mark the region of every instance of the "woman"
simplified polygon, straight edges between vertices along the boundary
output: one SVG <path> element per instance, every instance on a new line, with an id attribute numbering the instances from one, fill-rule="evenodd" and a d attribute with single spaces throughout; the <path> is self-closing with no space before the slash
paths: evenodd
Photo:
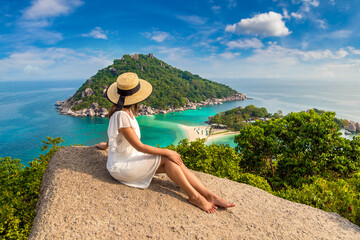
<path id="1" fill-rule="evenodd" d="M 193 173 L 184 165 L 180 156 L 177 152 L 167 149 L 158 148 L 143 144 L 140 140 L 141 137 L 139 125 L 131 109 L 131 107 L 137 116 L 137 104 L 150 96 L 152 92 L 152 87 L 150 83 L 141 79 L 134 73 L 124 73 L 119 76 L 116 82 L 109 86 L 106 92 L 106 97 L 114 104 L 109 111 L 108 143 L 100 143 L 94 146 L 103 149 L 109 149 L 107 168 L 112 177 L 129 186 L 140 188 L 147 188 L 155 173 L 166 173 L 168 177 L 182 188 L 189 197 L 189 202 L 197 206 L 208 213 L 212 213 L 216 211 L 217 207 L 222 207 L 226 208 L 235 206 L 235 203 L 229 203 L 215 194 L 205 187 Z"/>

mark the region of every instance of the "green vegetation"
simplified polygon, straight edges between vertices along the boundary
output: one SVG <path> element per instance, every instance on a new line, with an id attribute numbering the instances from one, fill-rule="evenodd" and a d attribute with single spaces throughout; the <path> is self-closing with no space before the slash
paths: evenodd
<path id="1" fill-rule="evenodd" d="M 126 72 L 133 72 L 137 74 L 139 78 L 144 79 L 151 83 L 153 87 L 153 94 L 142 104 L 156 108 L 168 109 L 170 107 L 178 108 L 187 104 L 186 98 L 192 102 L 199 102 L 211 98 L 221 98 L 230 96 L 236 93 L 235 90 L 225 85 L 201 78 L 200 76 L 191 74 L 190 72 L 177 69 L 154 57 L 150 57 L 147 55 L 138 54 L 138 61 L 129 55 L 124 55 L 122 59 L 114 60 L 113 64 L 101 70 L 81 86 L 74 95 L 73 98 L 77 101 L 81 99 L 81 94 L 86 88 L 90 88 L 94 91 L 94 95 L 84 97 L 82 103 L 72 108 L 76 111 L 80 109 L 89 107 L 93 102 L 97 102 L 100 107 L 110 108 L 111 104 L 106 98 L 102 97 L 103 89 L 114 83 L 119 75 Z"/>
<path id="2" fill-rule="evenodd" d="M 47 141 L 44 141 L 43 151 L 48 150 L 48 151 L 45 155 L 41 154 L 38 159 L 34 159 L 27 168 L 21 164 L 19 159 L 13 159 L 10 157 L 0 158 L 0 239 L 27 239 L 30 232 L 35 214 L 35 208 L 39 197 L 40 187 L 44 172 L 51 157 L 61 147 L 58 145 L 64 141 L 60 138 L 53 138 L 47 137 Z"/>
<path id="3" fill-rule="evenodd" d="M 334 117 L 333 121 L 334 119 L 335 122 L 339 127 L 340 128 L 344 129 L 345 128 L 349 125 L 349 121 L 345 119 L 339 119 L 335 117 Z M 326 112 L 327 111 L 316 109 L 317 108 L 313 108 L 313 109 L 316 113 L 320 115 Z"/>
<path id="4" fill-rule="evenodd" d="M 254 186 L 280 197 L 293 201 L 306 204 L 331 212 L 335 212 L 348 219 L 355 224 L 360 225 L 360 137 L 355 137 L 351 140 L 340 137 L 339 127 L 334 120 L 335 112 L 324 112 L 318 115 L 314 109 L 308 112 L 292 113 L 280 119 L 273 118 L 265 122 L 261 121 L 245 126 L 235 138 L 236 148 L 232 148 L 228 145 L 205 145 L 204 138 L 191 142 L 186 139 L 181 140 L 177 146 L 171 145 L 166 148 L 176 150 L 181 155 L 184 163 L 191 169 Z M 60 148 L 61 138 L 48 138 L 42 150 L 51 149 L 45 154 L 31 162 L 29 167 L 25 167 L 19 163 L 19 159 L 5 158 L 0 158 L 0 221 L 0 237 L 4 239 L 26 239 L 30 231 L 35 212 L 35 208 L 39 195 L 41 181 L 48 162 L 53 153 Z"/>
<path id="5" fill-rule="evenodd" d="M 180 152 L 184 162 L 189 168 L 255 186 L 275 195 L 289 200 L 305 204 L 331 212 L 335 212 L 346 218 L 355 224 L 360 225 L 360 137 L 355 137 L 351 140 L 340 137 L 339 126 L 334 120 L 335 112 L 323 112 L 319 114 L 314 109 L 308 112 L 292 113 L 282 118 L 277 119 L 273 118 L 267 122 L 261 121 L 247 125 L 240 130 L 240 134 L 235 137 L 236 146 L 235 150 L 225 145 L 213 145 L 206 146 L 201 139 L 190 143 L 186 140 L 182 140 L 177 146 L 167 147 Z"/>
<path id="6" fill-rule="evenodd" d="M 280 119 L 275 119 L 265 122 L 259 121 L 243 128 L 234 140 L 237 144 L 236 149 L 241 156 L 240 166 L 243 170 L 260 176 L 266 179 L 272 188 L 274 194 L 284 198 L 317 207 L 327 211 L 337 212 L 342 216 L 359 225 L 360 221 L 360 141 L 359 137 L 355 137 L 351 140 L 340 137 L 339 127 L 334 121 L 335 112 L 325 112 L 320 115 L 313 110 L 307 112 L 291 113 Z"/>
<path id="7" fill-rule="evenodd" d="M 244 172 L 242 168 L 240 168 L 239 162 L 241 162 L 241 156 L 232 148 L 227 145 L 218 145 L 213 143 L 209 146 L 205 145 L 205 139 L 198 138 L 196 141 L 190 142 L 186 138 L 180 141 L 177 146 L 171 145 L 166 148 L 168 148 L 177 151 L 182 157 L 183 162 L 188 168 L 210 174 L 218 177 L 230 179 L 241 183 L 245 183 L 251 185 L 269 192 L 271 192 L 271 187 L 265 178 L 249 173 Z"/>
<path id="8" fill-rule="evenodd" d="M 274 118 L 278 119 L 278 118 L 282 117 L 282 113 L 279 109 L 278 113 L 273 114 L 269 113 L 265 107 L 259 108 L 253 105 L 249 105 L 244 108 L 240 107 L 239 107 L 223 112 L 221 112 L 217 114 L 210 119 L 211 123 L 223 124 L 227 126 L 229 129 L 233 130 L 238 131 L 247 125 L 249 124 L 245 121 L 249 119 L 250 118 Z"/>

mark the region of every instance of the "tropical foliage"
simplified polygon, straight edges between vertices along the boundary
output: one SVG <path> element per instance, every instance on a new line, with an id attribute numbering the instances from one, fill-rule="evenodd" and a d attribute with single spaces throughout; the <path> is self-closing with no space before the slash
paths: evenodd
<path id="1" fill-rule="evenodd" d="M 280 119 L 273 118 L 265 122 L 261 121 L 245 126 L 235 138 L 237 145 L 235 149 L 227 145 L 205 144 L 203 138 L 189 143 L 188 139 L 181 140 L 177 145 L 171 145 L 167 147 L 180 153 L 185 164 L 192 169 L 257 187 L 280 197 L 322 209 L 331 212 L 335 212 L 360 226 L 360 137 L 355 137 L 351 140 L 340 137 L 339 127 L 334 121 L 335 112 L 324 112 L 318 115 L 314 109 L 308 112 L 292 113 Z M 41 181 L 48 162 L 55 151 L 60 148 L 61 138 L 48 138 L 42 150 L 50 149 L 45 155 L 41 155 L 26 167 L 20 164 L 19 160 L 8 157 L 0 159 L 0 221 L 0 237 L 6 239 L 25 239 L 29 234 L 34 216 L 36 203 L 38 199 Z"/>
<path id="2" fill-rule="evenodd" d="M 324 112 L 319 115 L 313 109 L 308 112 L 291 113 L 280 119 L 275 119 L 265 122 L 260 121 L 243 128 L 234 140 L 237 144 L 236 149 L 242 158 L 239 164 L 242 170 L 261 176 L 266 179 L 272 188 L 274 194 L 290 200 L 303 203 L 329 211 L 336 212 L 359 225 L 360 221 L 360 197 L 359 193 L 360 187 L 360 142 L 359 137 L 355 137 L 351 140 L 340 137 L 339 127 L 334 121 L 335 112 Z"/>
<path id="3" fill-rule="evenodd" d="M 151 83 L 153 87 L 153 92 L 151 96 L 142 103 L 148 106 L 156 108 L 168 109 L 170 107 L 181 107 L 187 104 L 187 99 L 192 102 L 199 102 L 211 98 L 221 98 L 230 96 L 238 92 L 223 84 L 218 83 L 202 78 L 198 75 L 194 75 L 187 71 L 183 71 L 173 67 L 166 63 L 154 57 L 147 55 L 139 54 L 137 58 L 129 55 L 124 55 L 122 59 L 114 60 L 113 64 L 99 71 L 79 88 L 72 98 L 77 101 L 82 100 L 82 102 L 75 106 L 72 110 L 77 110 L 88 107 L 94 102 L 98 103 L 100 107 L 109 108 L 111 104 L 106 98 L 102 97 L 103 90 L 113 83 L 120 74 L 127 72 L 133 72 L 137 74 L 139 78 L 144 79 Z M 90 88 L 94 91 L 93 95 L 81 98 L 82 93 L 86 88 Z"/>
<path id="4" fill-rule="evenodd" d="M 41 154 L 38 159 L 34 159 L 27 167 L 20 163 L 20 159 L 14 159 L 10 157 L 0 158 L 0 239 L 27 239 L 30 232 L 35 213 L 35 208 L 39 197 L 40 187 L 44 172 L 51 157 L 61 147 L 58 145 L 64 141 L 60 138 L 53 138 L 47 137 L 42 148 L 43 151 L 48 150 L 48 151 L 45 155 Z"/>
<path id="5" fill-rule="evenodd" d="M 238 131 L 248 124 L 249 123 L 245 122 L 251 118 L 253 119 L 266 118 L 274 118 L 278 119 L 278 118 L 282 117 L 282 113 L 279 109 L 278 113 L 273 113 L 275 114 L 268 113 L 267 109 L 263 107 L 259 108 L 253 105 L 249 105 L 244 108 L 240 107 L 239 107 L 219 113 L 212 117 L 210 121 L 211 123 L 222 124 L 226 125 L 229 129 L 233 130 Z"/>

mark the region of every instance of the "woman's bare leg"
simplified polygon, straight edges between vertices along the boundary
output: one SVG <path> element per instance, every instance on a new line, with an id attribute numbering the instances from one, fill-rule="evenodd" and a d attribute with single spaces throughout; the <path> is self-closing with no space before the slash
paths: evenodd
<path id="1" fill-rule="evenodd" d="M 211 203 L 204 198 L 189 182 L 186 177 L 180 166 L 171 161 L 167 158 L 162 156 L 160 165 L 157 171 L 157 173 L 164 173 L 164 172 L 168 175 L 170 179 L 180 186 L 180 188 L 184 190 L 187 194 L 189 197 L 189 201 L 200 208 L 209 213 L 212 213 L 216 211 L 216 207 Z"/>
<path id="2" fill-rule="evenodd" d="M 181 168 L 185 176 L 191 185 L 202 195 L 211 203 L 217 206 L 226 208 L 230 207 L 234 207 L 235 205 L 234 203 L 230 203 L 226 201 L 212 192 L 202 184 L 200 180 L 183 164 Z"/>

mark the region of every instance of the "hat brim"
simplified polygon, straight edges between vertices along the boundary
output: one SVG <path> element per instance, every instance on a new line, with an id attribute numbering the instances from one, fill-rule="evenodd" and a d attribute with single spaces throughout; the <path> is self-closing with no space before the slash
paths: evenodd
<path id="1" fill-rule="evenodd" d="M 153 89 L 151 84 L 145 80 L 141 79 L 139 79 L 140 83 L 140 87 L 139 91 L 132 95 L 128 96 L 125 97 L 124 106 L 127 106 L 135 104 L 145 100 L 151 95 Z M 117 104 L 118 101 L 120 96 L 117 91 L 117 81 L 109 86 L 106 92 L 106 96 L 111 103 Z"/>

